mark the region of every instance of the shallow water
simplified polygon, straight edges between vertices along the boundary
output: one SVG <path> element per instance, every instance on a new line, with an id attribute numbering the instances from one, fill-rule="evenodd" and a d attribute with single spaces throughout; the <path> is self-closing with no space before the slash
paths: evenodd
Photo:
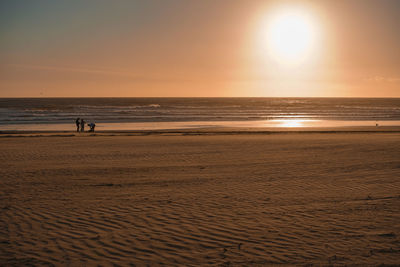
<path id="1" fill-rule="evenodd" d="M 352 127 L 374 127 L 377 129 L 388 126 L 400 126 L 400 121 L 382 121 L 376 126 L 376 121 L 349 121 L 327 120 L 267 120 L 263 121 L 208 121 L 186 122 L 159 122 L 105 123 L 100 124 L 96 126 L 96 131 L 114 131 L 147 130 L 178 130 L 187 129 L 210 128 L 274 128 L 278 129 L 289 128 L 329 128 Z M 75 131 L 76 129 L 75 124 L 11 124 L 9 125 L 0 125 L 0 130 L 5 131 Z M 88 126 L 85 130 L 89 130 Z"/>

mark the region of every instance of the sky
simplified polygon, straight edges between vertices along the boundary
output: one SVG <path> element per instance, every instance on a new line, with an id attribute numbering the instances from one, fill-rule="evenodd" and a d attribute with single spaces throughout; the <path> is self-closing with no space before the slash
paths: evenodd
<path id="1" fill-rule="evenodd" d="M 0 5 L 0 97 L 400 97 L 400 0 L 344 0 L 340 1 L 318 0 L 290 1 L 226 0 L 119 0 L 112 1 L 100 0 L 1 0 Z M 298 50 L 300 44 L 306 43 L 307 52 L 295 52 L 296 62 L 288 64 L 277 50 L 271 50 L 271 44 L 281 41 L 280 37 L 286 27 L 273 24 L 274 18 L 297 13 L 307 18 L 308 31 L 312 31 L 312 45 L 308 44 L 304 34 L 291 38 L 284 53 Z M 278 37 L 271 37 L 270 31 L 276 32 Z"/>

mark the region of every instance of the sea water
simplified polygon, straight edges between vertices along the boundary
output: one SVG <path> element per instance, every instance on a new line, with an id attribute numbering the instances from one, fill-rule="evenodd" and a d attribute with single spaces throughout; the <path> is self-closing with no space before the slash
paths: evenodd
<path id="1" fill-rule="evenodd" d="M 139 130 L 174 129 L 213 127 L 312 127 L 371 126 L 379 125 L 386 126 L 400 126 L 400 98 L 0 98 L 0 130 L 63 130 L 67 131 L 75 129 L 75 121 L 78 117 L 83 119 L 87 122 L 96 122 L 96 130 Z"/>

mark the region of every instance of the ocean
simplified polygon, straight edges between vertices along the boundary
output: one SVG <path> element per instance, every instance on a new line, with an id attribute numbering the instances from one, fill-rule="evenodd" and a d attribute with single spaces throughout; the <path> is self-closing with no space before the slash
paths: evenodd
<path id="1" fill-rule="evenodd" d="M 286 127 L 341 126 L 375 126 L 376 124 L 384 126 L 400 126 L 400 98 L 0 98 L 0 130 L 74 130 L 76 117 L 83 118 L 87 122 L 96 122 L 96 130 L 139 130 L 211 127 Z"/>

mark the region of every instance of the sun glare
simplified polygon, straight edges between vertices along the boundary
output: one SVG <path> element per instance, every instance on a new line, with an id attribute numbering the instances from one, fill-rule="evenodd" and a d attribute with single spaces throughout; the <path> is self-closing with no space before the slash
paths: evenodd
<path id="1" fill-rule="evenodd" d="M 305 121 L 301 120 L 277 120 L 275 121 L 279 122 L 279 126 L 282 127 L 290 127 L 288 128 L 295 127 L 302 127 L 304 126 L 303 123 Z"/>
<path id="2" fill-rule="evenodd" d="M 304 62 L 312 53 L 315 45 L 316 34 L 315 29 L 315 24 L 312 20 L 310 15 L 306 11 L 298 9 L 288 9 L 286 10 L 281 10 L 269 18 L 267 26 L 267 36 L 266 40 L 268 47 L 268 54 L 279 63 L 284 64 L 296 64 Z"/>

